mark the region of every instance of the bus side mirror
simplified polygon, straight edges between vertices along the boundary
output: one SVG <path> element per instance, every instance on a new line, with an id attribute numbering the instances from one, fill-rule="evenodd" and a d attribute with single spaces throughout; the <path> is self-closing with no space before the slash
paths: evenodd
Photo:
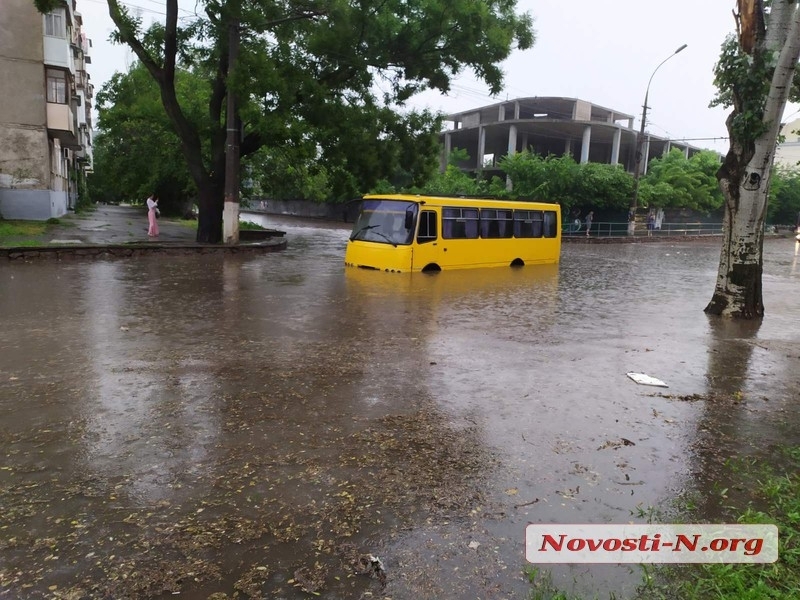
<path id="1" fill-rule="evenodd" d="M 408 211 L 405 212 L 405 217 L 404 226 L 406 230 L 411 230 L 413 225 L 414 217 L 414 213 L 411 211 L 406 210 Z"/>

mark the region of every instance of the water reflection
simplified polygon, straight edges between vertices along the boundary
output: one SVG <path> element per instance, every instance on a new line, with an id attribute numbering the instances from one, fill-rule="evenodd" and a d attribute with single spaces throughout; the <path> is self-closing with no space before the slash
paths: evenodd
<path id="1" fill-rule="evenodd" d="M 420 405 L 443 416 L 444 427 L 475 432 L 469 443 L 487 447 L 498 459 L 482 490 L 489 500 L 482 511 L 440 527 L 423 517 L 413 533 L 402 539 L 386 526 L 363 531 L 397 570 L 392 597 L 419 597 L 407 568 L 417 553 L 420 581 L 437 579 L 441 588 L 477 590 L 489 580 L 472 575 L 471 565 L 494 576 L 512 596 L 525 597 L 528 585 L 517 576 L 526 522 L 626 522 L 642 507 L 657 505 L 672 496 L 691 468 L 701 489 L 710 495 L 720 455 L 797 437 L 798 245 L 788 240 L 765 247 L 765 299 L 768 315 L 760 328 L 707 320 L 702 313 L 716 277 L 717 245 L 566 246 L 561 266 L 447 271 L 436 274 L 391 274 L 343 268 L 348 228 L 268 219 L 265 224 L 288 230 L 289 248 L 283 253 L 261 256 L 143 257 L 138 260 L 0 265 L 0 303 L 5 319 L 1 330 L 0 449 L 14 471 L 0 471 L 0 484 L 49 482 L 26 493 L 57 493 L 46 518 L 17 521 L 13 534 L 23 540 L 68 535 L 53 525 L 79 514 L 98 523 L 79 541 L 109 555 L 121 553 L 106 541 L 123 511 L 142 511 L 178 521 L 213 502 L 218 512 L 275 526 L 296 513 L 333 515 L 345 488 L 362 507 L 351 481 L 402 468 L 392 464 L 361 467 L 354 455 L 377 447 L 354 447 L 353 436 L 369 431 L 375 440 L 391 440 L 393 418 L 414 422 Z M 286 580 L 316 549 L 305 539 L 257 555 Z M 585 594 L 620 588 L 618 571 L 564 569 L 565 578 L 586 581 Z M 646 372 L 669 382 L 666 398 L 625 378 L 625 371 Z M 242 546 L 232 540 L 208 552 L 239 557 Z M 722 402 L 683 402 L 677 397 L 694 394 L 722 396 Z M 492 552 L 472 552 L 473 565 L 463 553 L 473 539 Z M 63 561 L 86 567 L 84 545 Z M 73 503 L 61 501 L 66 486 L 82 486 Z M 431 556 L 451 556 L 446 572 Z M 388 519 L 377 494 L 368 502 Z M 398 457 L 414 456 L 415 446 L 398 448 Z M 14 561 L 1 549 L 0 572 Z M 22 495 L 0 497 L 14 509 Z M 57 320 L 53 304 L 70 308 Z M 613 445 L 624 437 L 636 445 Z"/>
<path id="2" fill-rule="evenodd" d="M 81 304 L 94 307 L 85 314 L 83 355 L 91 367 L 81 411 L 86 417 L 86 471 L 110 480 L 123 482 L 119 491 L 129 493 L 136 503 L 151 504 L 173 496 L 172 484 L 188 473 L 192 473 L 207 458 L 207 449 L 219 435 L 219 416 L 213 391 L 215 383 L 213 366 L 202 345 L 174 335 L 178 320 L 170 317 L 192 302 L 187 279 L 179 274 L 179 267 L 171 261 L 145 260 L 138 263 L 98 262 L 88 265 Z M 208 285 L 204 292 L 214 294 L 214 285 Z M 155 294 L 148 287 L 155 284 L 158 290 Z M 217 298 L 221 297 L 222 288 L 217 287 Z M 229 288 L 231 301 L 237 297 Z"/>

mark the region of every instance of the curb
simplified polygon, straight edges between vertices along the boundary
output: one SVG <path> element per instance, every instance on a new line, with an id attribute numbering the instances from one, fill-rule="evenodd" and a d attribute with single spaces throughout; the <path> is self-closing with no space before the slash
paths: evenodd
<path id="1" fill-rule="evenodd" d="M 195 244 L 180 243 L 172 244 L 134 245 L 130 244 L 92 245 L 65 245 L 0 248 L 0 259 L 19 260 L 24 261 L 37 259 L 54 260 L 62 260 L 96 258 L 126 258 L 153 254 L 174 255 L 237 254 L 250 254 L 276 252 L 286 250 L 288 240 L 280 239 L 258 243 L 233 245 Z"/>

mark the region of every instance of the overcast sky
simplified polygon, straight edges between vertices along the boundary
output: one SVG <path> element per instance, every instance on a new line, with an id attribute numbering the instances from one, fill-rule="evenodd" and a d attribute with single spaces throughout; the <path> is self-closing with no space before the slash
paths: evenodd
<path id="1" fill-rule="evenodd" d="M 657 66 L 684 43 L 687 48 L 667 61 L 653 78 L 649 92 L 647 129 L 654 134 L 679 140 L 691 140 L 691 144 L 724 152 L 727 148 L 725 124 L 726 110 L 708 107 L 715 91 L 712 71 L 725 36 L 734 30 L 733 11 L 735 0 L 518 0 L 518 11 L 528 11 L 534 18 L 536 42 L 533 48 L 524 52 L 516 51 L 504 64 L 506 87 L 500 97 L 489 97 L 486 86 L 467 73 L 455 80 L 450 95 L 428 92 L 413 99 L 410 105 L 453 113 L 516 97 L 553 96 L 578 98 L 637 117 L 634 126 L 638 129 L 648 80 Z M 107 41 L 113 25 L 108 15 L 105 0 L 78 0 L 78 11 L 83 14 L 86 33 L 93 40 L 91 78 L 97 91 L 118 70 L 124 71 L 133 60 L 130 52 Z M 146 24 L 163 18 L 165 0 L 129 0 L 128 7 L 139 8 Z M 181 16 L 188 18 L 194 11 L 194 1 L 181 0 Z M 784 120 L 797 117 L 798 106 L 788 105 Z"/>

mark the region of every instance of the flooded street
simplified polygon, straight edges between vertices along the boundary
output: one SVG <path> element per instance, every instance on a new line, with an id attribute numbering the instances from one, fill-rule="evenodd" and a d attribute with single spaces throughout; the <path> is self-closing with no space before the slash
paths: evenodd
<path id="1" fill-rule="evenodd" d="M 527 523 L 643 523 L 649 510 L 685 491 L 700 493 L 702 510 L 712 521 L 719 512 L 718 470 L 734 452 L 757 457 L 773 444 L 800 443 L 800 257 L 794 240 L 768 240 L 765 245 L 764 322 L 759 326 L 710 319 L 702 312 L 714 289 L 720 242 L 597 245 L 564 243 L 560 266 L 401 275 L 343 268 L 348 229 L 334 224 L 256 217 L 287 233 L 288 250 L 261 256 L 150 256 L 137 259 L 0 264 L 0 598 L 141 598 L 173 596 L 203 600 L 215 593 L 270 598 L 411 598 L 526 598 L 524 531 Z M 631 597 L 640 578 L 637 568 L 576 565 L 553 569 L 554 582 L 577 593 Z M 669 389 L 639 386 L 625 376 L 631 370 L 664 379 Z M 386 584 L 362 564 L 369 554 L 381 558 Z"/>

